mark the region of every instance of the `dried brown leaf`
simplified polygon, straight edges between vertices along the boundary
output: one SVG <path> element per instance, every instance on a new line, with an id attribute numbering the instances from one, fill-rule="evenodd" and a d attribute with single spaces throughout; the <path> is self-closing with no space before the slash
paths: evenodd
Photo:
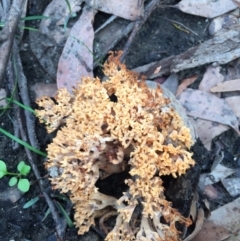
<path id="1" fill-rule="evenodd" d="M 231 233 L 226 229 L 220 226 L 219 226 L 208 220 L 205 220 L 203 224 L 202 228 L 198 234 L 191 240 L 194 241 L 205 241 L 203 240 L 210 241 L 221 241 L 229 237 Z"/>
<path id="2" fill-rule="evenodd" d="M 31 86 L 31 90 L 34 92 L 36 99 L 37 99 L 43 96 L 54 97 L 56 95 L 57 89 L 57 85 L 54 83 L 47 83 L 49 84 L 41 83 L 37 83 Z"/>
<path id="3" fill-rule="evenodd" d="M 198 118 L 197 119 L 193 117 L 189 116 L 189 118 L 193 124 L 195 128 L 197 134 L 199 138 L 202 142 L 206 149 L 210 150 L 211 149 L 211 145 L 212 139 L 229 129 L 229 126 L 225 125 L 212 121 L 202 119 Z"/>
<path id="4" fill-rule="evenodd" d="M 211 216 L 209 219 L 209 221 L 211 221 L 217 225 L 221 226 L 221 227 L 225 228 L 233 233 L 238 231 L 240 226 L 240 214 L 239 216 L 240 210 L 240 197 L 232 202 L 225 205 L 213 211 Z"/>
<path id="5" fill-rule="evenodd" d="M 133 21 L 140 19 L 143 15 L 144 11 L 144 7 L 143 0 L 130 0 L 132 1 L 126 0 L 117 1 L 113 0 L 94 0 L 87 2 L 95 9 L 111 14 L 130 20 L 135 20 Z"/>
<path id="6" fill-rule="evenodd" d="M 233 111 L 237 118 L 239 124 L 240 126 L 240 110 L 239 106 L 240 100 L 240 96 L 233 96 L 225 98 L 226 101 Z"/>
<path id="7" fill-rule="evenodd" d="M 81 77 L 85 76 L 93 77 L 92 69 L 93 71 L 93 54 L 92 50 L 93 46 L 94 33 L 93 29 L 92 22 L 94 18 L 94 11 L 84 8 L 82 14 L 71 30 L 70 35 L 68 38 L 62 53 L 58 64 L 57 79 L 57 84 L 58 88 L 66 87 L 70 92 L 73 86 L 76 86 L 76 83 L 81 81 Z"/>
<path id="8" fill-rule="evenodd" d="M 209 66 L 203 77 L 202 81 L 201 81 L 198 89 L 202 91 L 204 91 L 210 93 L 210 89 L 214 86 L 224 81 L 224 77 L 220 72 L 221 68 L 218 66 L 219 67 L 215 67 Z M 220 94 L 219 95 L 220 97 Z"/>
<path id="9" fill-rule="evenodd" d="M 213 18 L 221 15 L 237 8 L 237 6 L 236 2 L 239 3 L 239 0 L 232 1 L 230 0 L 220 0 L 216 1 L 210 0 L 182 0 L 181 2 L 176 5 L 176 7 L 180 9 L 182 11 L 191 14 L 208 18 Z"/>
<path id="10" fill-rule="evenodd" d="M 231 126 L 238 133 L 239 133 L 238 124 L 237 118 L 236 117 L 232 110 L 229 106 L 224 99 L 221 99 L 213 95 L 199 90 L 194 90 L 189 88 L 184 90 L 182 94 L 177 97 L 177 98 L 180 102 L 185 108 L 187 113 L 187 115 L 200 118 L 202 119 L 209 120 L 226 125 Z"/>
<path id="11" fill-rule="evenodd" d="M 199 76 L 195 75 L 194 76 L 187 78 L 186 78 L 182 80 L 180 85 L 178 87 L 176 94 L 176 96 L 180 95 L 187 87 L 195 81 L 198 77 Z"/>
<path id="12" fill-rule="evenodd" d="M 218 84 L 215 86 L 211 88 L 211 92 L 224 92 L 235 91 L 239 91 L 240 89 L 240 79 L 236 79 L 234 80 L 226 81 Z"/>
<path id="13" fill-rule="evenodd" d="M 223 185 L 230 195 L 234 197 L 240 194 L 240 178 L 226 178 L 221 181 Z"/>

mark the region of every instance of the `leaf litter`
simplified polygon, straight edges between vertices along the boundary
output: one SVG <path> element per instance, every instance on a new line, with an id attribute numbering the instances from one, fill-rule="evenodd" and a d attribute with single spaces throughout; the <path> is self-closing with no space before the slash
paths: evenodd
<path id="1" fill-rule="evenodd" d="M 213 18 L 221 15 L 237 8 L 237 3 L 239 3 L 239 0 L 231 1 L 233 0 L 219 0 L 215 1 L 211 0 L 182 0 L 181 2 L 176 5 L 175 6 L 183 12 L 191 14 L 208 18 Z"/>
<path id="2" fill-rule="evenodd" d="M 188 88 L 183 91 L 181 95 L 177 97 L 181 104 L 185 107 L 186 111 L 189 116 L 197 117 L 202 119 L 209 120 L 230 126 L 231 127 L 238 133 L 239 133 L 238 124 L 237 118 L 232 110 L 228 105 L 224 99 L 221 99 L 211 94 L 198 90 Z"/>
<path id="3" fill-rule="evenodd" d="M 210 92 L 220 85 L 224 78 L 220 72 L 220 67 L 215 67 L 209 66 L 198 89 L 200 90 L 194 90 L 187 87 L 195 81 L 198 76 L 194 76 L 184 79 L 178 87 L 177 93 L 179 101 L 185 108 L 187 113 L 195 124 L 198 135 L 210 149 L 211 147 L 211 140 L 222 132 L 231 127 L 238 133 L 239 118 L 237 105 L 239 96 L 229 97 L 224 100 L 220 98 L 220 94 L 216 96 Z M 93 29 L 91 24 L 95 15 L 84 10 L 81 16 L 74 26 L 76 25 L 75 32 L 71 28 L 70 36 L 76 36 L 73 38 L 68 37 L 61 57 L 59 63 L 57 83 L 58 87 L 66 87 L 70 90 L 80 80 L 83 75 L 92 75 L 92 71 L 93 55 L 92 56 Z M 236 8 L 236 4 L 231 1 L 221 1 L 221 8 L 213 9 L 215 2 L 208 0 L 202 1 L 200 5 L 199 1 L 191 1 L 192 5 L 188 1 L 182 0 L 176 7 L 183 11 L 201 16 L 203 13 L 211 17 L 218 16 L 228 11 Z M 197 241 L 208 240 L 214 241 L 226 239 L 230 235 L 229 230 L 223 225 L 215 224 L 215 221 L 205 221 L 203 225 L 203 236 L 199 239 L 198 235 L 193 240 Z M 210 174 L 214 177 L 217 182 L 221 180 L 223 183 L 227 183 L 230 188 L 232 188 L 232 182 L 225 178 L 235 171 L 219 164 Z M 77 47 L 71 50 L 70 46 L 74 46 L 78 43 L 83 47 L 81 52 L 76 52 Z M 66 68 L 69 72 L 70 66 L 78 66 L 76 73 L 67 73 Z M 215 182 L 206 177 L 204 185 L 209 185 Z M 226 88 L 222 87 L 221 91 L 214 92 L 232 91 L 234 89 L 226 90 L 228 84 L 224 84 Z M 87 26 L 91 34 L 87 35 L 82 26 Z M 95 6 L 99 8 L 98 4 L 104 5 L 104 1 L 99 0 Z M 109 12 L 118 16 L 122 13 L 113 12 L 117 10 L 110 10 Z M 141 16 L 141 9 L 139 9 L 134 18 Z M 86 57 L 89 67 L 82 61 Z M 80 39 L 80 36 L 87 36 L 86 39 Z M 65 18 L 58 22 L 61 24 L 65 21 Z M 105 1 L 106 5 L 112 1 Z M 80 41 L 74 38 L 79 36 Z M 212 133 L 207 136 L 206 133 Z M 86 52 L 83 51 L 84 47 Z M 80 26 L 80 20 L 82 21 Z M 211 230 L 215 230 L 213 233 Z M 196 9 L 200 12 L 199 14 Z M 104 11 L 109 11 L 105 9 Z"/>

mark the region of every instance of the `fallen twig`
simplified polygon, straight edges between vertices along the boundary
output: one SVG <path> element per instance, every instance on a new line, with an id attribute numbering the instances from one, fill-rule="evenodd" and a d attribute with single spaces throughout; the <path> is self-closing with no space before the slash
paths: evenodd
<path id="1" fill-rule="evenodd" d="M 183 70 L 198 67 L 207 64 L 213 63 L 215 66 L 225 64 L 231 61 L 240 57 L 240 39 L 239 37 L 240 25 L 235 25 L 228 29 L 224 29 L 217 33 L 213 38 L 202 43 L 197 46 L 193 47 L 182 53 L 178 55 L 171 56 L 162 60 L 145 65 L 134 69 L 135 71 L 144 75 L 151 79 L 173 72 L 176 73 Z M 154 73 L 156 69 L 161 66 L 160 72 Z"/>
<path id="2" fill-rule="evenodd" d="M 25 1 L 27 0 L 13 0 L 10 11 L 9 12 L 8 19 L 1 32 L 0 39 L 0 54 L 1 52 L 0 59 L 0 88 L 2 87 L 7 65 L 9 60 L 10 52 L 12 48 L 13 42 L 17 28 L 18 23 L 20 19 L 23 7 L 25 6 Z"/>
<path id="3" fill-rule="evenodd" d="M 35 163 L 35 156 L 31 153 L 29 149 L 25 148 L 28 159 L 39 185 L 40 189 L 43 194 L 48 205 L 51 211 L 53 219 L 56 225 L 57 236 L 62 240 L 64 236 L 67 224 L 65 219 L 59 217 L 58 213 L 52 200 L 47 192 L 45 191 L 44 184 L 36 164 Z M 33 147 L 38 148 L 38 143 L 35 132 L 34 123 L 34 116 L 28 111 L 24 110 L 27 127 L 27 131 L 28 135 L 25 133 L 23 125 L 23 121 L 21 117 L 20 110 L 21 109 L 17 108 L 17 120 L 20 131 L 21 139 L 26 142 L 30 141 L 30 143 Z M 30 102 L 28 92 L 27 85 L 27 81 L 25 76 L 23 72 L 22 65 L 18 49 L 16 44 L 14 44 L 13 56 L 16 61 L 18 80 L 18 86 L 20 91 L 21 99 L 24 105 L 30 106 Z M 16 93 L 16 98 L 19 99 L 17 92 Z"/>
<path id="4" fill-rule="evenodd" d="M 160 0 L 153 0 L 146 6 L 143 19 L 139 21 L 136 22 L 133 28 L 133 30 L 130 35 L 123 49 L 123 52 L 120 59 L 121 62 L 125 62 L 124 61 L 130 49 L 130 45 L 131 46 L 136 35 L 142 26 L 146 21 L 154 10 L 160 5 Z"/>

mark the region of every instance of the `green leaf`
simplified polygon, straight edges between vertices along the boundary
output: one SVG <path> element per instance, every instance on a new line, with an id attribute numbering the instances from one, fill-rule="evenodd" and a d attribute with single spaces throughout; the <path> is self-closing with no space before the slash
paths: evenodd
<path id="1" fill-rule="evenodd" d="M 33 147 L 27 143 L 28 142 L 23 141 L 10 133 L 9 132 L 5 130 L 0 127 L 0 132 L 7 136 L 13 140 L 17 142 L 25 147 L 38 154 L 44 156 L 42 157 L 47 157 L 47 154 Z"/>
<path id="2" fill-rule="evenodd" d="M 17 170 L 21 173 L 22 170 L 25 164 L 25 163 L 26 162 L 23 161 L 19 162 L 19 163 L 17 167 Z"/>
<path id="3" fill-rule="evenodd" d="M 0 160 L 0 171 L 4 173 L 7 173 L 7 169 L 6 165 L 4 161 Z"/>
<path id="4" fill-rule="evenodd" d="M 47 217 L 50 213 L 50 209 L 49 207 L 45 213 L 44 217 L 41 222 L 43 222 Z"/>
<path id="5" fill-rule="evenodd" d="M 28 191 L 30 187 L 30 183 L 28 179 L 20 179 L 18 183 L 18 189 L 23 192 L 27 192 Z"/>
<path id="6" fill-rule="evenodd" d="M 6 173 L 1 171 L 0 172 L 0 178 L 1 178 L 6 175 Z"/>
<path id="7" fill-rule="evenodd" d="M 15 100 L 11 98 L 4 98 L 10 103 L 14 103 L 26 110 L 34 114 L 36 114 L 36 113 L 32 108 L 21 103 L 16 100 Z"/>
<path id="8" fill-rule="evenodd" d="M 58 208 L 65 218 L 67 222 L 67 223 L 70 228 L 74 226 L 72 221 L 69 216 L 64 209 L 60 203 L 56 201 L 54 201 L 57 205 Z"/>
<path id="9" fill-rule="evenodd" d="M 29 172 L 31 168 L 28 164 L 27 166 L 24 161 L 23 161 L 19 162 L 19 163 L 17 167 L 18 171 L 23 175 L 27 175 Z"/>
<path id="10" fill-rule="evenodd" d="M 33 16 L 28 16 L 20 19 L 23 21 L 36 20 L 48 19 L 52 19 L 50 17 L 41 15 L 39 16 L 40 15 L 37 15 Z"/>
<path id="11" fill-rule="evenodd" d="M 39 199 L 39 196 L 36 197 L 30 200 L 26 203 L 24 204 L 23 209 L 26 209 L 30 207 L 36 203 Z"/>
<path id="12" fill-rule="evenodd" d="M 21 172 L 22 175 L 26 175 L 30 172 L 31 168 L 29 165 L 24 165 L 24 166 Z"/>
<path id="13" fill-rule="evenodd" d="M 9 186 L 11 186 L 11 187 L 17 184 L 18 180 L 16 177 L 12 177 L 9 181 Z"/>

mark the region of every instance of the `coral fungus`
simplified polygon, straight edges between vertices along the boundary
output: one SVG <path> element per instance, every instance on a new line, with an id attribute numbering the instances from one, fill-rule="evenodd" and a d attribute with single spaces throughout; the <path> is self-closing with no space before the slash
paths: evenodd
<path id="1" fill-rule="evenodd" d="M 162 88 L 150 89 L 143 80 L 139 80 L 139 76 L 127 69 L 125 65 L 120 63 L 119 56 L 112 53 L 104 66 L 104 72 L 108 79 L 105 83 L 96 78 L 83 78 L 81 83 L 74 89 L 72 94 L 61 88 L 54 101 L 47 97 L 43 97 L 36 102 L 41 108 L 37 112 L 39 119 L 47 125 L 48 133 L 60 127 L 56 136 L 48 147 L 48 160 L 45 167 L 53 174 L 51 180 L 53 187 L 69 194 L 75 208 L 75 223 L 79 230 L 79 235 L 89 230 L 90 226 L 95 224 L 95 218 L 105 220 L 112 215 L 117 215 L 115 226 L 110 230 L 105 240 L 109 241 L 115 240 L 128 241 L 132 240 L 151 241 L 174 241 L 181 240 L 179 231 L 176 226 L 177 221 L 187 225 L 191 223 L 189 219 L 184 217 L 166 200 L 161 176 L 166 175 L 179 176 L 185 173 L 194 163 L 189 150 L 192 144 L 192 139 L 190 131 L 176 111 L 168 106 L 169 100 L 163 96 Z M 101 174 L 106 175 L 125 171 L 129 170 L 129 177 L 125 182 L 129 187 L 120 199 L 100 193 L 95 185 Z"/>

